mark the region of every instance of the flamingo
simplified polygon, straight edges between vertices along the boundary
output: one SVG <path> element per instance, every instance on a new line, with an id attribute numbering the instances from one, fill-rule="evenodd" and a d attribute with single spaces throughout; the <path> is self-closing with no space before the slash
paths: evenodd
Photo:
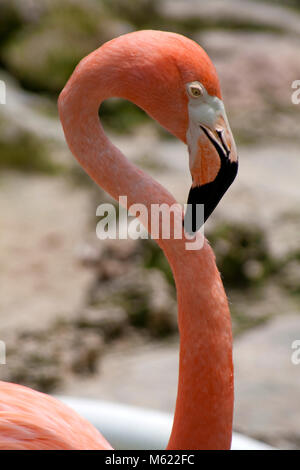
<path id="1" fill-rule="evenodd" d="M 132 101 L 188 146 L 192 184 L 188 200 L 193 209 L 198 202 L 205 205 L 204 219 L 208 218 L 235 177 L 237 170 L 237 157 L 236 148 L 223 105 L 217 73 L 207 54 L 197 43 L 179 34 L 150 30 L 130 33 L 111 40 L 81 60 L 60 95 L 58 104 L 60 117 L 68 145 L 80 164 L 95 182 L 117 200 L 120 195 L 127 195 L 129 204 L 142 203 L 150 210 L 152 204 L 174 205 L 175 200 L 169 192 L 151 177 L 126 159 L 119 149 L 115 147 L 105 134 L 97 114 L 101 101 L 114 96 Z M 200 231 L 194 232 L 195 239 L 202 239 L 202 249 L 186 250 L 187 233 L 182 225 L 184 216 L 181 210 L 180 224 L 183 235 L 181 239 L 157 239 L 158 244 L 164 252 L 171 266 L 177 288 L 180 347 L 178 389 L 173 425 L 167 449 L 229 449 L 231 445 L 234 391 L 233 376 L 231 319 L 227 299 L 211 247 Z M 94 427 L 57 399 L 19 385 L 0 382 L 0 449 L 113 449 Z M 141 213 L 140 219 L 151 234 L 150 224 Z M 193 228 L 199 228 L 192 217 Z"/>

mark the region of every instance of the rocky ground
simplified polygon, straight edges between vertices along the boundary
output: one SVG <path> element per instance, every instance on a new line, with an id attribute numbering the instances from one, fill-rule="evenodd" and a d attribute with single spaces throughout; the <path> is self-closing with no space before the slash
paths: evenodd
<path id="1" fill-rule="evenodd" d="M 107 198 L 84 175 L 67 151 L 52 96 L 42 97 L 33 91 L 24 91 L 11 76 L 12 71 L 25 87 L 29 71 L 35 70 L 36 87 L 45 88 L 44 68 L 37 59 L 30 69 L 23 61 L 38 43 L 44 61 L 57 45 L 37 40 L 37 36 L 47 37 L 54 23 L 59 26 L 55 10 L 41 17 L 51 3 L 43 0 L 39 9 L 33 1 L 29 10 L 18 10 L 28 23 L 26 30 L 9 39 L 10 54 L 1 52 L 2 29 L 0 23 L 0 61 L 7 70 L 0 73 L 7 86 L 7 104 L 0 109 L 0 186 L 1 190 L 0 285 L 0 339 L 7 343 L 7 364 L 0 366 L 0 379 L 19 382 L 47 392 L 94 397 L 173 411 L 176 391 L 178 350 L 175 291 L 167 262 L 151 241 L 100 242 L 96 237 L 96 207 Z M 225 3 L 220 1 L 202 2 L 200 12 L 197 1 L 177 2 L 159 2 L 151 13 L 158 23 L 151 26 L 187 32 L 205 46 L 217 66 L 231 123 L 239 144 L 240 168 L 238 177 L 207 225 L 206 234 L 214 249 L 230 302 L 235 340 L 234 350 L 236 386 L 235 429 L 281 448 L 299 448 L 300 411 L 298 401 L 300 366 L 292 363 L 292 341 L 300 339 L 299 316 L 300 255 L 299 178 L 299 108 L 291 103 L 291 82 L 300 77 L 300 68 L 297 60 L 300 32 L 297 12 L 267 3 L 231 0 Z M 132 108 L 117 108 L 127 133 L 112 134 L 114 141 L 130 159 L 147 170 L 173 193 L 179 202 L 184 203 L 190 186 L 186 147 L 168 137 L 144 117 L 138 126 Z M 116 1 L 115 5 L 122 10 L 123 22 L 114 21 L 113 31 L 122 32 L 146 24 L 143 15 L 136 15 L 133 24 L 125 23 L 131 7 Z M 109 108 L 104 108 L 104 118 L 110 132 L 120 130 Z M 98 25 L 91 19 L 89 24 L 100 42 L 107 38 L 107 28 L 98 31 Z M 54 92 L 64 81 L 65 69 L 49 85 Z M 40 20 L 40 29 L 33 28 L 35 14 Z M 96 47 L 89 40 L 81 46 L 90 49 Z M 152 3 L 144 0 L 144 10 Z"/>

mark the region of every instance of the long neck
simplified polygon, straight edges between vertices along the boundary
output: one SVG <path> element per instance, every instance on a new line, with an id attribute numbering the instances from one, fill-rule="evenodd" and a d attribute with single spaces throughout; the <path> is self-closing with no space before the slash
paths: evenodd
<path id="1" fill-rule="evenodd" d="M 231 322 L 228 304 L 221 280 L 216 266 L 213 252 L 206 241 L 203 247 L 199 252 L 187 254 L 183 264 L 176 260 L 172 265 L 177 287 L 178 307 L 178 322 L 180 334 L 180 348 L 179 377 L 176 407 L 173 428 L 167 449 L 229 449 L 231 444 L 233 407 L 233 378 Z"/>
<path id="2" fill-rule="evenodd" d="M 212 251 L 206 240 L 202 249 L 198 251 L 189 251 L 185 249 L 185 237 L 181 240 L 157 240 L 164 251 L 172 268 L 177 287 L 178 305 L 178 321 L 180 336 L 180 355 L 178 393 L 173 427 L 168 447 L 170 449 L 225 449 L 230 447 L 232 427 L 233 395 L 232 343 L 230 315 L 227 301 Z M 165 203 L 171 205 L 176 202 L 169 192 L 148 175 L 129 162 L 124 156 L 109 140 L 105 134 L 98 118 L 98 109 L 101 102 L 112 94 L 107 83 L 99 83 L 101 64 L 95 64 L 94 58 L 85 60 L 75 72 L 62 93 L 59 105 L 65 135 L 71 151 L 94 181 L 116 199 L 123 195 L 128 196 L 128 204 L 141 203 L 145 205 L 150 213 L 151 205 Z M 146 220 L 141 219 L 142 223 L 150 230 Z"/>

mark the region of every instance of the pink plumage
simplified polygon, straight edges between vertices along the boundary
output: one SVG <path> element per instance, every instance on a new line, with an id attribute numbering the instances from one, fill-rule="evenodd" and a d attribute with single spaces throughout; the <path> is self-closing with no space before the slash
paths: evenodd
<path id="1" fill-rule="evenodd" d="M 0 450 L 74 450 L 97 449 L 108 450 L 113 449 L 99 432 L 86 420 L 81 417 L 70 408 L 51 396 L 33 390 L 23 386 L 11 383 L 0 382 Z"/>

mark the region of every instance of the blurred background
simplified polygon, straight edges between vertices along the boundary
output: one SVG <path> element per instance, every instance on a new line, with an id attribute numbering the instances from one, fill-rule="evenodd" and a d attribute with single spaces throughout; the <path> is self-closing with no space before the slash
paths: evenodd
<path id="1" fill-rule="evenodd" d="M 238 177 L 207 224 L 206 235 L 212 244 L 229 298 L 233 322 L 236 395 L 234 428 L 280 448 L 300 448 L 300 365 L 291 364 L 292 342 L 300 337 L 300 264 L 299 105 L 291 104 L 292 82 L 300 78 L 300 1 L 196 0 L 0 0 L 0 79 L 6 82 L 6 104 L 0 106 L 0 338 L 7 346 L 7 364 L 0 366 L 0 379 L 21 383 L 45 392 L 98 398 L 173 412 L 176 394 L 178 350 L 175 288 L 167 262 L 155 243 L 148 240 L 99 241 L 96 237 L 96 208 L 102 202 L 110 200 L 83 172 L 67 148 L 58 119 L 56 103 L 58 95 L 79 60 L 104 42 L 123 33 L 148 28 L 179 32 L 199 42 L 212 58 L 219 75 L 228 117 L 239 149 L 240 169 Z M 186 202 L 190 181 L 186 148 L 163 130 L 134 105 L 122 100 L 108 100 L 101 108 L 101 117 L 107 132 L 127 156 L 162 182 L 182 204 Z"/>

